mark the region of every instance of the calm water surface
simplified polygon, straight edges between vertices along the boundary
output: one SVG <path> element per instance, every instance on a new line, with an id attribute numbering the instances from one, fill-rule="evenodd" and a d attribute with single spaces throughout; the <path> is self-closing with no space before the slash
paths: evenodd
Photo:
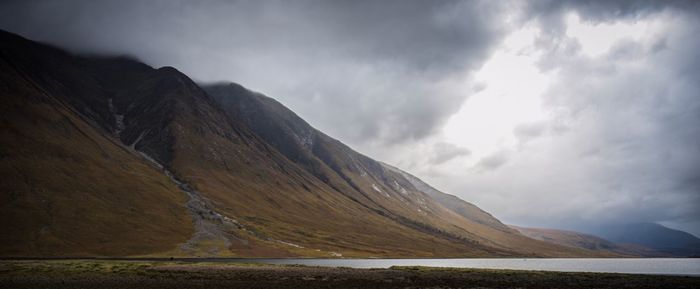
<path id="1" fill-rule="evenodd" d="M 227 261 L 254 263 L 285 264 L 294 264 L 314 266 L 322 266 L 362 268 L 387 268 L 393 266 L 420 266 L 443 267 L 502 269 L 578 272 L 626 273 L 641 274 L 682 275 L 700 276 L 700 259 L 682 258 L 625 258 L 585 259 L 567 258 L 547 259 L 543 258 L 531 259 L 515 259 L 506 258 L 502 259 L 236 259 Z"/>

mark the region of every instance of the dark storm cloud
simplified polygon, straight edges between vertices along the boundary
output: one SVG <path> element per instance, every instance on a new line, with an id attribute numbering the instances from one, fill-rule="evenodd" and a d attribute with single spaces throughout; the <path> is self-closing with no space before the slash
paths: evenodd
<path id="1" fill-rule="evenodd" d="M 689 0 L 672 0 L 668 1 L 652 0 L 553 0 L 531 1 L 527 11 L 535 16 L 561 14 L 568 11 L 573 10 L 585 18 L 596 21 L 609 21 L 613 19 L 620 20 L 647 15 L 670 7 L 684 9 L 699 7 L 697 1 Z"/>
<path id="2" fill-rule="evenodd" d="M 409 65 L 413 69 L 431 72 L 440 72 L 447 69 L 463 69 L 481 62 L 486 55 L 486 49 L 497 37 L 495 24 L 485 16 L 497 12 L 496 7 L 478 2 L 440 1 L 435 2 L 425 1 L 365 1 L 315 2 L 321 7 L 318 14 L 322 16 L 322 24 L 327 25 L 333 33 L 341 36 L 334 40 L 345 39 L 341 45 L 351 49 L 354 56 L 384 61 L 395 62 L 400 66 Z"/>
<path id="3" fill-rule="evenodd" d="M 431 134 L 457 109 L 470 92 L 454 87 L 452 83 L 465 80 L 470 70 L 477 68 L 503 33 L 499 17 L 503 6 L 489 1 L 154 1 L 18 1 L 2 4 L 0 11 L 0 27 L 35 39 L 59 44 L 77 51 L 131 54 L 154 66 L 173 65 L 200 81 L 234 81 L 277 98 L 329 134 L 356 145 L 370 143 L 394 143 L 423 138 Z"/>
<path id="4" fill-rule="evenodd" d="M 523 16 L 523 20 L 527 21 L 533 19 L 537 19 L 541 24 L 545 36 L 552 33 L 557 34 L 561 33 L 565 27 L 563 20 L 567 13 L 575 11 L 584 21 L 597 22 L 609 22 L 623 20 L 629 20 L 640 19 L 651 14 L 664 10 L 671 9 L 678 11 L 692 11 L 696 14 L 700 8 L 700 1 L 690 0 L 669 0 L 667 1 L 657 0 L 544 0 L 534 0 L 525 5 Z"/>

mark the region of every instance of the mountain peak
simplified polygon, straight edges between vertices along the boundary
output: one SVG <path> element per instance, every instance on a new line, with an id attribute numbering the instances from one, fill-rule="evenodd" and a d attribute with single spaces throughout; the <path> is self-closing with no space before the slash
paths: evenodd
<path id="1" fill-rule="evenodd" d="M 5 234 L 0 240 L 0 255 L 21 256 L 131 256 L 135 255 L 269 257 L 309 256 L 320 257 L 350 256 L 355 257 L 562 256 L 592 253 L 544 243 L 498 227 L 501 222 L 472 205 L 452 196 L 448 197 L 479 214 L 464 214 L 435 199 L 435 189 L 407 174 L 392 170 L 310 126 L 307 122 L 275 100 L 232 83 L 202 88 L 175 68 L 167 66 L 156 69 L 139 62 L 122 58 L 76 56 L 52 47 L 22 39 L 21 45 L 0 43 L 2 100 L 10 105 L 0 106 L 0 129 L 4 179 L 18 180 L 0 183 L 3 192 L 10 192 L 0 211 L 0 221 Z"/>

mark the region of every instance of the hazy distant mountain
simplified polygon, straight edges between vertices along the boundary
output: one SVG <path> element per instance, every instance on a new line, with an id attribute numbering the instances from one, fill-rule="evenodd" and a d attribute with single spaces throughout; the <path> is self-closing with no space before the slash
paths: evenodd
<path id="1" fill-rule="evenodd" d="M 77 56 L 0 31 L 0 170 L 2 177 L 0 184 L 0 256 L 233 256 L 277 257 L 286 256 L 414 256 L 418 257 L 497 256 L 593 256 L 596 252 L 561 246 L 527 238 L 471 204 L 439 192 L 414 177 L 373 160 L 314 129 L 278 102 L 235 85 L 208 87 L 206 91 L 182 73 L 171 67 L 155 69 L 126 57 L 89 57 Z"/>
<path id="2" fill-rule="evenodd" d="M 577 232 L 564 230 L 540 228 L 530 228 L 515 226 L 510 226 L 521 233 L 531 238 L 565 246 L 590 250 L 613 256 L 626 256 L 667 257 L 671 255 L 640 245 L 626 244 L 618 244 L 593 235 Z"/>
<path id="3" fill-rule="evenodd" d="M 616 243 L 625 244 L 635 244 L 651 248 L 658 251 L 678 256 L 696 256 L 700 255 L 700 239 L 693 235 L 683 231 L 668 228 L 662 225 L 654 223 L 630 223 L 628 224 L 617 224 L 601 226 L 590 229 L 591 232 Z"/>
<path id="4" fill-rule="evenodd" d="M 655 223 L 631 223 L 627 224 L 604 225 L 586 230 L 592 233 L 583 233 L 564 230 L 510 226 L 521 233 L 531 238 L 565 246 L 590 250 L 598 252 L 618 254 L 628 256 L 663 257 L 677 257 L 696 256 L 700 255 L 700 239 L 686 232 L 671 229 Z"/>

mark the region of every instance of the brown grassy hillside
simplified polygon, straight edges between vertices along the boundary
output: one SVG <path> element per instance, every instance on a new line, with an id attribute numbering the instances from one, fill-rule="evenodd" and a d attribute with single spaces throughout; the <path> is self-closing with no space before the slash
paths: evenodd
<path id="1" fill-rule="evenodd" d="M 338 141 L 315 129 L 280 103 L 268 97 L 248 90 L 237 84 L 221 84 L 204 87 L 215 98 L 232 118 L 239 119 L 265 140 L 319 181 L 355 202 L 395 222 L 418 231 L 478 247 L 490 247 L 490 255 L 512 254 L 560 256 L 586 253 L 530 239 L 509 228 L 492 216 L 472 204 L 465 202 L 454 196 L 440 192 L 407 173 L 374 160 L 355 151 Z"/>
<path id="2" fill-rule="evenodd" d="M 84 255 L 117 256 L 232 256 L 265 257 L 307 256 L 328 257 L 347 256 L 368 257 L 579 256 L 597 253 L 534 240 L 506 228 L 499 221 L 481 210 L 462 211 L 441 203 L 400 171 L 392 170 L 316 130 L 282 106 L 255 104 L 241 111 L 232 109 L 171 66 L 155 69 L 128 58 L 77 56 L 3 32 L 0 46 L 1 138 L 1 220 L 0 255 L 49 256 Z M 257 96 L 253 100 L 271 101 Z"/>
<path id="3" fill-rule="evenodd" d="M 90 120 L 62 100 L 73 96 L 73 87 L 60 85 L 63 79 L 83 76 L 79 74 L 51 78 L 40 74 L 53 69 L 58 65 L 31 54 L 37 50 L 48 57 L 61 59 L 64 55 L 44 47 L 39 47 L 10 35 L 3 34 L 0 46 L 0 150 L 0 193 L 0 256 L 90 256 L 97 255 L 120 256 L 169 251 L 188 239 L 192 232 L 191 219 L 184 206 L 186 198 L 166 176 L 119 145 L 101 129 L 90 124 Z M 27 57 L 23 59 L 14 56 L 21 52 Z M 63 60 L 71 62 L 66 56 Z"/>

